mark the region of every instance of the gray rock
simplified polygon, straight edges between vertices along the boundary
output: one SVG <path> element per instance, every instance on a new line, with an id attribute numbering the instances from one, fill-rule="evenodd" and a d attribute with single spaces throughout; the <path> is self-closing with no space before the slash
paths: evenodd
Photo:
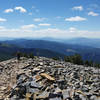
<path id="1" fill-rule="evenodd" d="M 5 98 L 6 98 L 6 96 L 4 97 L 1 95 L 6 94 L 10 99 L 11 100 L 25 100 L 26 98 L 26 94 L 31 94 L 31 99 L 35 99 L 36 98 L 40 100 L 100 100 L 100 74 L 98 70 L 98 69 L 91 67 L 87 67 L 80 65 L 76 65 L 66 62 L 60 61 L 56 61 L 49 58 L 42 57 L 38 57 L 33 59 L 21 58 L 21 61 L 18 63 L 16 59 L 13 59 L 3 62 L 0 63 L 0 97 Z M 42 73 L 46 74 L 45 75 L 45 77 L 41 76 Z M 49 80 L 53 78 L 54 79 L 53 81 Z M 12 86 L 11 87 L 11 88 L 8 87 Z M 2 88 L 5 87 L 4 89 Z M 9 96 L 10 94 L 10 98 Z"/>

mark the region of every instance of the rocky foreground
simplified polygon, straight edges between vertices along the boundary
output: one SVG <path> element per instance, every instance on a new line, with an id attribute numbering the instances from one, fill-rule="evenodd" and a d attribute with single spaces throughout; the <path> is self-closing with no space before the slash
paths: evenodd
<path id="1" fill-rule="evenodd" d="M 20 58 L 22 59 L 18 62 L 15 58 L 10 60 L 6 61 L 0 63 L 0 100 L 100 100 L 100 69 L 97 69 L 92 67 L 88 67 L 76 65 L 69 63 L 68 63 L 61 61 L 56 61 L 48 58 L 40 57 L 38 58 L 30 59 L 24 58 Z"/>

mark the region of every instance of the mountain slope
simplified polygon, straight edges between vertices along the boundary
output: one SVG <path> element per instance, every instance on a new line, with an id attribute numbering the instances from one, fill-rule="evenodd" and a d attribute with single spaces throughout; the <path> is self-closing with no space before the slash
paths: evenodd
<path id="1" fill-rule="evenodd" d="M 76 38 L 72 38 L 68 39 L 70 38 L 65 39 L 63 38 L 64 39 L 58 38 L 52 38 L 47 37 L 43 38 L 38 38 L 35 40 L 39 40 L 52 41 L 66 44 L 71 44 L 78 45 L 87 46 L 91 47 L 100 48 L 100 38 L 86 38 L 80 37 Z"/>
<path id="2" fill-rule="evenodd" d="M 6 60 L 16 56 L 17 55 L 15 55 L 17 51 L 19 51 L 23 53 L 28 53 L 26 54 L 32 53 L 36 56 L 42 56 L 51 58 L 55 57 L 59 57 L 62 58 L 66 55 L 59 53 L 57 53 L 57 52 L 46 49 L 36 48 L 21 48 L 15 45 L 6 44 L 4 43 L 0 43 L 0 61 Z"/>
<path id="3" fill-rule="evenodd" d="M 72 55 L 76 53 L 80 54 L 81 56 L 82 54 L 83 59 L 86 60 L 92 60 L 98 62 L 100 62 L 100 50 L 99 48 L 95 48 L 87 46 L 78 45 L 74 44 L 69 44 L 56 42 L 52 41 L 40 40 L 30 40 L 22 39 L 18 39 L 16 40 L 8 41 L 4 41 L 9 44 L 13 44 L 21 47 L 22 48 L 36 48 L 45 49 L 56 52 L 66 55 Z"/>
<path id="4" fill-rule="evenodd" d="M 58 41 L 60 40 L 57 41 L 60 42 L 64 43 L 77 45 L 88 46 L 98 48 L 100 48 L 100 39 L 98 38 L 99 39 L 86 38 L 73 38 L 71 39 L 62 40 Z"/>

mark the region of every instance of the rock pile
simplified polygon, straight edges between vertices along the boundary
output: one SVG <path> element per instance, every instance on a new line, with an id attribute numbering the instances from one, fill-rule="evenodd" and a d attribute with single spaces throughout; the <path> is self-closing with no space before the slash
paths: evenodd
<path id="1" fill-rule="evenodd" d="M 0 100 L 100 100 L 100 69 L 98 69 L 91 67 L 87 67 L 79 65 L 75 65 L 70 63 L 68 63 L 61 61 L 56 61 L 48 58 L 41 57 L 37 58 L 31 59 L 22 58 L 18 63 L 16 59 L 13 59 L 3 62 L 0 63 L 0 78 L 1 76 L 0 83 Z"/>

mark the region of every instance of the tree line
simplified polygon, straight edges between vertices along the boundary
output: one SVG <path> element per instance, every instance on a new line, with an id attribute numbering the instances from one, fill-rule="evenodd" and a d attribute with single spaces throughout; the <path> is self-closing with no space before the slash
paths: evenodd
<path id="1" fill-rule="evenodd" d="M 83 60 L 81 55 L 79 54 L 75 54 L 70 56 L 65 56 L 63 60 L 66 62 L 68 62 L 79 65 L 83 65 L 87 66 L 96 67 L 100 68 L 100 63 L 98 63 L 91 61 L 87 60 Z M 60 60 L 60 58 L 55 57 L 52 59 L 56 60 Z"/>
<path id="2" fill-rule="evenodd" d="M 91 61 L 87 60 L 83 60 L 81 55 L 79 54 L 75 54 L 70 56 L 66 56 L 62 59 L 66 62 L 68 62 L 79 65 L 83 65 L 87 66 L 96 67 L 100 68 L 100 63 L 98 63 Z M 18 52 L 16 53 L 18 61 L 20 58 L 21 57 L 32 58 L 33 59 L 35 57 L 33 53 L 34 52 L 29 53 Z M 54 57 L 51 59 L 57 60 L 61 60 L 61 58 L 59 57 Z"/>

